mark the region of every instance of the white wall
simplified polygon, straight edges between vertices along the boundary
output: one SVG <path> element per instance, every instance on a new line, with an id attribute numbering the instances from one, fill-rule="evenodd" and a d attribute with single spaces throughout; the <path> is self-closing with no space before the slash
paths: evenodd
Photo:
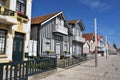
<path id="1" fill-rule="evenodd" d="M 83 45 L 83 53 L 88 53 L 86 54 L 91 53 L 89 51 L 89 47 L 88 42 L 84 42 L 86 43 Z"/>
<path id="2" fill-rule="evenodd" d="M 29 19 L 27 23 L 22 23 L 23 27 L 23 30 L 20 32 L 26 33 L 25 38 L 24 48 L 24 52 L 28 52 L 29 50 L 29 45 L 30 35 L 30 31 L 31 17 L 31 7 L 32 5 L 31 0 L 26 0 L 27 2 L 27 7 L 26 11 L 27 9 L 26 14 L 27 15 Z M 7 43 L 8 45 L 6 47 L 6 52 L 9 60 L 12 60 L 13 44 L 13 41 L 14 37 L 12 31 L 18 31 L 18 25 L 13 25 L 12 27 L 11 25 L 11 29 L 7 32 L 9 33 L 9 37 L 7 39 Z M 10 0 L 10 9 L 16 11 L 16 0 Z"/>

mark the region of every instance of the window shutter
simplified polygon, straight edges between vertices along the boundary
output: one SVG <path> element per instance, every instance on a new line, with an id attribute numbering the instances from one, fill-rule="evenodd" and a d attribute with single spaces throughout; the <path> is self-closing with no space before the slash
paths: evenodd
<path id="1" fill-rule="evenodd" d="M 46 50 L 46 39 L 44 37 L 42 40 L 42 52 L 45 52 Z"/>
<path id="2" fill-rule="evenodd" d="M 55 40 L 51 39 L 51 49 L 54 53 L 54 41 Z"/>

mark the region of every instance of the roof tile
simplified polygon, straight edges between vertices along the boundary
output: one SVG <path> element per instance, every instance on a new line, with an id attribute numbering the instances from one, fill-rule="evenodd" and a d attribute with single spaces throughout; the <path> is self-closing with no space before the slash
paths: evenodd
<path id="1" fill-rule="evenodd" d="M 31 19 L 31 24 L 39 24 L 45 21 L 59 13 L 61 11 L 50 14 L 45 15 L 37 17 Z"/>

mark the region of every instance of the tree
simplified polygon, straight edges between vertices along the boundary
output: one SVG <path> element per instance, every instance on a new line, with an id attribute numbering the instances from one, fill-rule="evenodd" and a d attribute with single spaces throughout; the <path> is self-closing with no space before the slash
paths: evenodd
<path id="1" fill-rule="evenodd" d="M 117 51 L 117 46 L 114 42 L 113 46 Z"/>

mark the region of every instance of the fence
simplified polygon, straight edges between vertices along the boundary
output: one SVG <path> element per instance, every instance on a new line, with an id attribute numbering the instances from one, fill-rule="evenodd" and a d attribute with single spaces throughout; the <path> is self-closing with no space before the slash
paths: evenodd
<path id="1" fill-rule="evenodd" d="M 15 62 L 5 63 L 1 63 L 0 66 L 0 80 L 27 80 L 28 78 L 28 67 L 27 69 L 28 65 L 28 62 L 24 61 L 25 62 Z"/>
<path id="2" fill-rule="evenodd" d="M 41 57 L 37 58 L 33 58 L 33 60 L 29 61 L 28 68 L 28 74 L 31 75 L 38 73 L 40 73 L 48 71 L 54 69 L 56 69 L 57 65 L 57 59 L 56 58 L 44 57 Z"/>
<path id="3" fill-rule="evenodd" d="M 57 64 L 59 66 L 57 67 L 64 68 L 71 66 L 75 64 L 78 64 L 83 61 L 86 61 L 88 59 L 85 57 L 77 57 L 73 58 L 70 58 L 62 60 L 59 60 Z"/>
<path id="4" fill-rule="evenodd" d="M 28 76 L 35 74 L 40 73 L 54 69 L 56 69 L 56 67 L 57 63 L 56 58 L 35 58 L 37 59 L 27 61 L 15 62 L 5 63 L 1 63 L 0 66 L 0 80 L 28 80 Z"/>

